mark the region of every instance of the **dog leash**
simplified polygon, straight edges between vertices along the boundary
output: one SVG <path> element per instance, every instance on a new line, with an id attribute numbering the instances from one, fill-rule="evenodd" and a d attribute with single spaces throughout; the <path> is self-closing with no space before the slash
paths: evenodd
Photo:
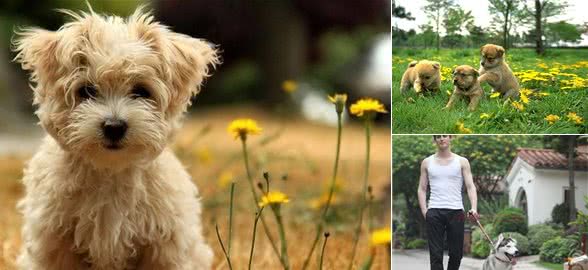
<path id="1" fill-rule="evenodd" d="M 495 247 L 493 242 L 489 236 L 484 229 L 478 218 L 474 215 L 472 215 L 474 218 L 476 222 L 482 233 L 483 233 L 486 238 L 490 243 L 493 251 L 496 252 Z"/>

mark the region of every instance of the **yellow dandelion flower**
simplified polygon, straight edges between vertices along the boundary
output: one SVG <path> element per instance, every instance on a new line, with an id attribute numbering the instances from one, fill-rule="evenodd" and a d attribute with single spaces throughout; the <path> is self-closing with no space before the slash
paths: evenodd
<path id="1" fill-rule="evenodd" d="M 390 244 L 391 242 L 392 236 L 390 228 L 386 227 L 386 228 L 379 229 L 372 232 L 371 237 L 371 245 L 375 246 L 378 245 L 383 245 Z"/>
<path id="2" fill-rule="evenodd" d="M 549 67 L 544 63 L 540 63 L 538 64 L 537 65 L 537 66 L 542 68 L 546 69 Z"/>
<path id="3" fill-rule="evenodd" d="M 579 116 L 574 112 L 570 112 L 565 116 L 567 117 L 569 121 L 574 122 L 577 124 L 582 124 L 584 122 L 583 118 Z"/>
<path id="4" fill-rule="evenodd" d="M 203 164 L 208 164 L 212 161 L 213 157 L 211 152 L 207 147 L 203 147 L 196 150 L 195 154 L 198 161 Z"/>
<path id="5" fill-rule="evenodd" d="M 516 109 L 520 111 L 524 111 L 524 105 L 521 103 L 516 101 L 512 101 L 514 102 L 511 102 L 511 105 Z"/>
<path id="6" fill-rule="evenodd" d="M 261 133 L 262 129 L 258 126 L 256 121 L 251 119 L 244 118 L 242 119 L 237 119 L 232 121 L 228 126 L 227 130 L 235 139 L 240 138 L 243 140 L 245 140 L 248 134 L 255 135 Z"/>
<path id="7" fill-rule="evenodd" d="M 325 193 L 320 196 L 321 197 L 315 198 L 309 201 L 309 206 L 313 209 L 319 209 L 321 208 L 327 203 L 328 199 L 328 193 Z M 334 193 L 331 198 L 331 200 L 330 205 L 334 205 L 339 203 L 340 200 L 339 199 Z"/>
<path id="8" fill-rule="evenodd" d="M 463 122 L 458 122 L 456 125 L 459 133 L 466 134 L 471 134 L 473 131 L 470 129 L 465 127 Z"/>
<path id="9" fill-rule="evenodd" d="M 496 98 L 500 96 L 500 93 L 499 92 L 495 92 L 491 94 L 490 97 L 491 98 Z"/>
<path id="10" fill-rule="evenodd" d="M 528 96 L 532 95 L 533 93 L 533 91 L 527 88 L 523 88 L 521 89 L 520 90 L 520 94 L 522 94 Z"/>
<path id="11" fill-rule="evenodd" d="M 380 113 L 388 113 L 385 109 L 384 105 L 377 100 L 369 98 L 365 98 L 359 100 L 355 103 L 351 105 L 350 109 L 350 113 L 359 117 L 364 116 L 364 114 L 370 114 L 379 112 Z"/>
<path id="12" fill-rule="evenodd" d="M 548 96 L 551 94 L 547 92 L 541 92 L 536 95 L 543 96 Z"/>
<path id="13" fill-rule="evenodd" d="M 291 93 L 297 90 L 298 86 L 297 82 L 293 80 L 284 80 L 282 84 L 282 89 L 284 92 Z"/>
<path id="14" fill-rule="evenodd" d="M 223 171 L 219 176 L 217 180 L 217 184 L 222 188 L 226 188 L 233 180 L 234 179 L 233 175 L 231 171 Z"/>
<path id="15" fill-rule="evenodd" d="M 520 95 L 520 99 L 524 104 L 528 104 L 529 103 L 529 99 L 527 95 L 526 95 L 521 92 Z"/>
<path id="16" fill-rule="evenodd" d="M 552 124 L 561 119 L 560 118 L 560 117 L 556 115 L 551 114 L 547 116 L 544 119 L 550 123 L 548 124 Z"/>
<path id="17" fill-rule="evenodd" d="M 259 202 L 259 206 L 261 207 L 269 205 L 277 205 L 290 202 L 289 201 L 289 199 L 286 194 L 283 193 L 278 191 L 270 191 L 265 195 L 261 198 L 261 202 Z"/>
<path id="18" fill-rule="evenodd" d="M 480 115 L 480 119 L 488 119 L 492 116 L 491 115 L 487 113 L 483 113 Z"/>

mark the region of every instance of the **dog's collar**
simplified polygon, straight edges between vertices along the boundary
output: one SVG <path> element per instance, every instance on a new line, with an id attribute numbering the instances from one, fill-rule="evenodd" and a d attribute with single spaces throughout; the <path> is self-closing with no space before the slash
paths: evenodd
<path id="1" fill-rule="evenodd" d="M 494 253 L 494 257 L 498 260 L 504 263 L 510 264 L 514 264 L 512 265 L 516 264 L 510 259 L 508 260 L 504 260 L 500 258 L 495 254 Z"/>

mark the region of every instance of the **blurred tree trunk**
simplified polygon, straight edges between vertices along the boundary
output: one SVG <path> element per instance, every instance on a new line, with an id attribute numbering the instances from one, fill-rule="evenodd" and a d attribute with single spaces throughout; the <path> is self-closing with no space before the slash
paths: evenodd
<path id="1" fill-rule="evenodd" d="M 299 79 L 305 67 L 306 63 L 308 47 L 308 30 L 303 18 L 298 9 L 295 8 L 290 1 L 265 1 L 256 5 L 256 11 L 258 15 L 259 25 L 259 29 L 254 30 L 259 36 L 257 46 L 257 57 L 261 67 L 263 76 L 262 81 L 265 103 L 270 106 L 274 106 L 284 100 L 286 96 L 285 92 L 281 90 L 281 85 L 284 80 L 293 79 Z"/>
<path id="2" fill-rule="evenodd" d="M 544 45 L 542 39 L 543 32 L 542 27 L 542 12 L 543 6 L 540 0 L 535 0 L 535 32 L 536 52 L 539 56 L 544 54 Z"/>

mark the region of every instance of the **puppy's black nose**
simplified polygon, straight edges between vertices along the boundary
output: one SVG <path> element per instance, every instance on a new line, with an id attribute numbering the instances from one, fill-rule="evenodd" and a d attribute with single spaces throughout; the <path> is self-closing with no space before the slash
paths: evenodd
<path id="1" fill-rule="evenodd" d="M 515 253 L 515 256 L 519 256 L 520 254 L 519 250 L 518 252 L 517 250 Z"/>
<path id="2" fill-rule="evenodd" d="M 480 61 L 480 65 L 484 66 L 482 65 L 484 65 L 484 61 Z"/>
<path id="3" fill-rule="evenodd" d="M 104 135 L 106 138 L 113 142 L 116 142 L 122 139 L 124 136 L 128 127 L 126 122 L 118 119 L 108 119 L 103 123 L 102 127 Z"/>

